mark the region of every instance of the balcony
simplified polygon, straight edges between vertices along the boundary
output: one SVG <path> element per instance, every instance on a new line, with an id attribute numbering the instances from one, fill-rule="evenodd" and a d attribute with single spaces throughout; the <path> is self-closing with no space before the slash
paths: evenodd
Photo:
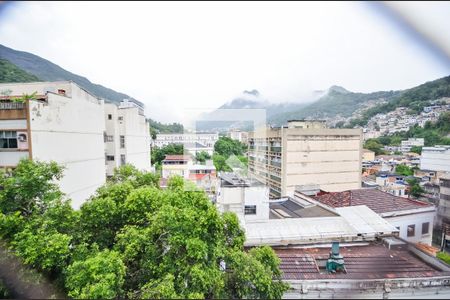
<path id="1" fill-rule="evenodd" d="M 269 151 L 276 152 L 281 152 L 281 147 L 279 146 L 274 146 L 270 148 L 271 150 Z"/>
<path id="2" fill-rule="evenodd" d="M 26 119 L 26 104 L 21 102 L 0 101 L 0 120 L 5 120 L 22 119 Z"/>
<path id="3" fill-rule="evenodd" d="M 0 102 L 0 110 L 20 110 L 25 109 L 25 103 L 21 102 Z"/>

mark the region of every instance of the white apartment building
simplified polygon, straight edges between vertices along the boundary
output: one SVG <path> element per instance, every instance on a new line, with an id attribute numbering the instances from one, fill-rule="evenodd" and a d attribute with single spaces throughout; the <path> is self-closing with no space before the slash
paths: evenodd
<path id="1" fill-rule="evenodd" d="M 150 147 L 151 139 L 149 131 L 149 124 L 145 117 L 143 105 L 136 101 L 132 100 L 124 100 L 118 105 L 110 103 L 105 104 L 105 112 L 104 116 L 105 124 L 105 133 L 104 137 L 105 147 L 106 172 L 107 176 L 112 176 L 115 168 L 127 163 L 131 164 L 140 170 L 151 171 L 150 152 Z"/>
<path id="2" fill-rule="evenodd" d="M 248 132 L 243 131 L 236 129 L 232 129 L 234 130 L 230 130 L 228 134 L 231 139 L 236 140 L 242 143 L 247 144 L 248 142 Z"/>
<path id="3" fill-rule="evenodd" d="M 434 147 L 426 147 L 422 148 L 422 152 L 421 156 L 420 167 L 423 170 L 441 171 L 446 172 L 450 172 L 450 146 L 446 145 L 437 145 Z"/>
<path id="4" fill-rule="evenodd" d="M 105 130 L 104 113 L 104 102 L 72 82 L 37 82 L 33 83 L 22 83 L 0 84 L 1 97 L 0 102 L 0 168 L 15 167 L 21 158 L 28 158 L 43 161 L 54 161 L 65 167 L 63 177 L 59 182 L 61 190 L 73 201 L 72 205 L 77 208 L 86 199 L 94 193 L 96 189 L 105 183 L 105 148 L 103 136 Z M 24 103 L 19 103 L 11 100 L 26 94 L 30 95 L 36 92 L 35 100 L 29 100 Z"/>
<path id="5" fill-rule="evenodd" d="M 410 151 L 412 147 L 416 146 L 419 147 L 423 147 L 424 145 L 424 138 L 409 138 L 408 140 L 402 141 L 401 142 L 401 146 L 400 151 L 403 152 L 408 152 Z"/>
<path id="6" fill-rule="evenodd" d="M 329 191 L 340 191 L 350 189 L 357 189 L 361 187 L 362 152 L 362 129 L 326 129 L 324 121 L 294 121 L 288 121 L 288 126 L 277 128 L 263 128 L 249 134 L 249 172 L 268 185 L 270 189 L 271 198 L 278 198 L 282 196 L 293 196 L 296 185 L 319 184 L 322 189 Z"/>
<path id="7" fill-rule="evenodd" d="M 192 155 L 194 155 L 198 152 L 204 151 L 211 155 L 213 154 L 214 150 L 214 145 L 219 138 L 218 133 L 175 133 L 173 134 L 157 134 L 156 138 L 153 142 L 153 146 L 161 148 L 170 144 L 181 144 L 185 146 L 185 150 L 191 152 Z"/>

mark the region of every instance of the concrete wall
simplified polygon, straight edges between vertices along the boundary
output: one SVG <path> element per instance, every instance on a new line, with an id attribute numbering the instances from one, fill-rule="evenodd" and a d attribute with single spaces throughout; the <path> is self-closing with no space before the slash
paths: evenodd
<path id="1" fill-rule="evenodd" d="M 130 107 L 120 108 L 114 104 L 105 104 L 105 114 L 106 134 L 113 137 L 113 141 L 105 141 L 105 147 L 106 155 L 114 156 L 114 161 L 107 161 L 107 176 L 113 175 L 113 170 L 121 165 L 121 155 L 125 155 L 125 162 L 134 166 L 140 170 L 151 171 L 150 150 L 150 140 L 149 125 L 144 116 L 139 113 L 139 108 L 135 107 Z M 120 148 L 120 136 L 125 136 L 125 148 Z M 111 119 L 108 118 L 110 114 Z"/>
<path id="2" fill-rule="evenodd" d="M 443 171 L 450 172 L 450 146 L 446 146 L 447 149 L 443 148 L 427 147 L 423 148 L 421 157 L 420 168 L 424 170 Z"/>
<path id="3" fill-rule="evenodd" d="M 139 110 L 136 106 L 132 108 L 123 108 L 118 110 L 118 115 L 123 119 L 118 121 L 119 123 L 119 135 L 125 135 L 125 149 L 119 149 L 120 153 L 126 155 L 126 162 L 134 166 L 140 170 L 149 171 L 151 170 L 150 143 L 150 138 L 149 125 L 144 116 L 139 114 Z"/>
<path id="4" fill-rule="evenodd" d="M 48 103 L 30 101 L 30 120 L 32 151 L 33 159 L 44 161 L 55 161 L 65 166 L 64 176 L 59 183 L 62 191 L 73 200 L 72 204 L 76 209 L 85 200 L 94 193 L 96 189 L 105 183 L 105 167 L 103 133 L 105 129 L 103 103 L 72 83 L 70 89 L 72 98 L 50 93 L 48 95 Z"/>
<path id="5" fill-rule="evenodd" d="M 432 239 L 433 228 L 433 224 L 436 213 L 435 211 L 427 212 L 404 215 L 392 217 L 385 217 L 383 218 L 395 227 L 400 227 L 399 237 L 410 242 L 414 243 L 421 242 L 426 244 L 431 245 Z M 415 225 L 415 235 L 411 237 L 407 237 L 407 227 L 410 225 Z M 429 229 L 428 234 L 422 235 L 422 224 L 428 222 L 429 222 Z"/>
<path id="6" fill-rule="evenodd" d="M 267 187 L 263 185 L 257 185 L 259 186 L 241 187 L 220 187 L 220 192 L 217 200 L 217 204 L 220 211 L 228 211 L 223 208 L 229 206 L 229 211 L 235 212 L 239 218 L 243 219 L 247 222 L 256 221 L 267 221 L 269 218 L 269 191 Z M 246 205 L 256 205 L 256 215 L 244 215 L 244 209 Z"/>
<path id="7" fill-rule="evenodd" d="M 287 129 L 284 134 L 283 143 L 283 168 L 282 191 L 282 195 L 293 195 L 296 185 L 319 184 L 321 189 L 328 191 L 340 191 L 361 188 L 362 143 L 360 130 L 334 129 Z"/>

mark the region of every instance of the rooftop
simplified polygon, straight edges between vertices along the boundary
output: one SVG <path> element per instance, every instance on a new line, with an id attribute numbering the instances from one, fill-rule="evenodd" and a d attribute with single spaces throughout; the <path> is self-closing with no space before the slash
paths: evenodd
<path id="1" fill-rule="evenodd" d="M 276 254 L 281 260 L 280 268 L 283 273 L 282 277 L 286 280 L 307 280 L 330 279 L 373 279 L 416 278 L 442 276 L 450 276 L 450 272 L 437 269 L 427 264 L 416 256 L 408 249 L 407 244 L 393 247 L 389 249 L 382 244 L 376 243 L 364 244 L 366 245 L 340 246 L 340 253 L 344 258 L 346 273 L 328 274 L 323 267 L 325 262 L 329 257 L 330 247 L 299 248 L 275 249 Z"/>
<path id="2" fill-rule="evenodd" d="M 187 161 L 192 159 L 190 155 L 166 155 L 164 161 L 177 161 L 181 160 L 183 161 Z"/>
<path id="3" fill-rule="evenodd" d="M 337 207 L 344 207 L 361 205 L 365 205 L 378 214 L 381 213 L 391 212 L 433 207 L 433 205 L 422 201 L 399 197 L 376 189 L 355 189 L 357 190 L 352 190 L 340 192 L 327 192 L 321 191 L 316 195 L 310 197 L 319 202 L 328 206 L 336 208 Z"/>
<path id="4" fill-rule="evenodd" d="M 269 218 L 272 219 L 297 218 L 322 217 L 332 217 L 337 216 L 336 214 L 319 206 L 308 203 L 307 205 L 302 205 L 296 201 L 291 198 L 286 198 L 279 201 L 271 201 L 269 205 L 270 209 L 270 213 Z"/>

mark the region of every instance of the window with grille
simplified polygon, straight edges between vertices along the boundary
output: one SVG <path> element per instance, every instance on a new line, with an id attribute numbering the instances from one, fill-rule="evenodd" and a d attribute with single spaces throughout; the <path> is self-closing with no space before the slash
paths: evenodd
<path id="1" fill-rule="evenodd" d="M 256 215 L 256 205 L 245 205 L 244 214 L 247 215 Z"/>
<path id="2" fill-rule="evenodd" d="M 17 132 L 15 131 L 0 131 L 0 149 L 16 149 L 18 148 L 17 137 Z"/>
<path id="3" fill-rule="evenodd" d="M 125 136 L 121 135 L 120 138 L 120 148 L 125 148 Z"/>

